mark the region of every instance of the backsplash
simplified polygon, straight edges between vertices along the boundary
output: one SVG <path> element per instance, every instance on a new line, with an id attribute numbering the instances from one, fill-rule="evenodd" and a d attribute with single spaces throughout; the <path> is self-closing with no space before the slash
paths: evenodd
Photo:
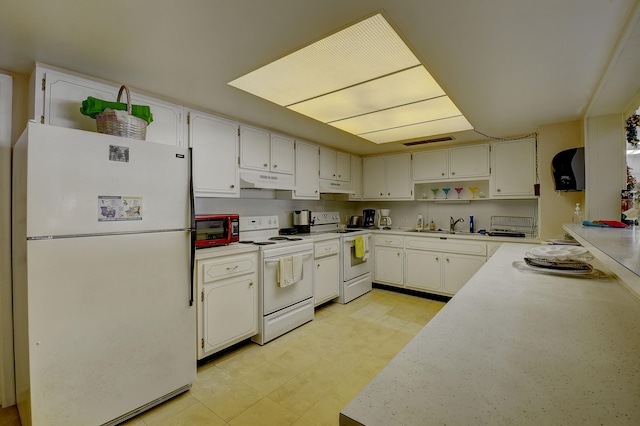
<path id="1" fill-rule="evenodd" d="M 469 216 L 474 215 L 474 227 L 476 231 L 490 228 L 491 216 L 518 216 L 533 217 L 538 225 L 537 200 L 526 199 L 522 200 L 487 200 L 467 202 L 454 202 L 396 201 L 377 202 L 367 201 L 356 202 L 325 200 L 289 200 L 273 199 L 271 191 L 254 191 L 251 196 L 256 198 L 227 199 L 221 198 L 196 198 L 196 213 L 237 213 L 243 216 L 278 215 L 281 228 L 293 226 L 292 210 L 305 209 L 316 211 L 339 211 L 343 223 L 347 223 L 351 215 L 362 215 L 362 210 L 367 208 L 380 209 L 390 209 L 393 227 L 415 228 L 417 216 L 422 213 L 426 224 L 433 220 L 437 228 L 448 229 L 450 217 L 463 218 L 464 222 L 457 225 L 456 230 L 469 230 Z"/>

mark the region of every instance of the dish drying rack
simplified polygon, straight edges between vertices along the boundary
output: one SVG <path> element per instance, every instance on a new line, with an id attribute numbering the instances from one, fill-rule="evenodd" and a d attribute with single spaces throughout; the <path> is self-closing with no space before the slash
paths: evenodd
<path id="1" fill-rule="evenodd" d="M 491 219 L 490 233 L 494 235 L 515 236 L 530 237 L 534 237 L 536 232 L 535 222 L 533 217 L 503 216 L 492 216 Z"/>

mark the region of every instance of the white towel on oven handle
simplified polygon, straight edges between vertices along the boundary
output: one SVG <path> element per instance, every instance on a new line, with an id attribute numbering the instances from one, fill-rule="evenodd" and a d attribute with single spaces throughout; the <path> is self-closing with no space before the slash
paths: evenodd
<path id="1" fill-rule="evenodd" d="M 303 255 L 297 254 L 299 255 L 286 256 L 279 259 L 277 274 L 278 283 L 280 287 L 286 287 L 294 284 L 300 281 L 303 276 Z"/>

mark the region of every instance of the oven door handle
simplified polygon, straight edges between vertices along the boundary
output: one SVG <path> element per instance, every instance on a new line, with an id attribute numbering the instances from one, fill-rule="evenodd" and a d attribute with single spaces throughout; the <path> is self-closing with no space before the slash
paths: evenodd
<path id="1" fill-rule="evenodd" d="M 344 240 L 346 242 L 355 242 L 356 236 L 352 236 L 354 237 L 345 237 Z M 362 235 L 363 238 L 369 238 L 369 235 Z"/>
<path id="2" fill-rule="evenodd" d="M 265 260 L 265 263 L 270 263 L 268 264 L 274 263 L 278 263 L 284 256 L 277 259 L 270 260 L 268 259 Z M 304 258 L 308 257 L 312 255 L 312 253 L 307 253 L 302 255 Z"/>

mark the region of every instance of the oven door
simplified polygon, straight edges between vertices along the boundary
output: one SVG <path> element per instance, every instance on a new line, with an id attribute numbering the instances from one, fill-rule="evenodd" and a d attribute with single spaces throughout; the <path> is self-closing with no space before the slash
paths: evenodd
<path id="1" fill-rule="evenodd" d="M 371 272 L 371 253 L 368 253 L 362 258 L 356 256 L 355 241 L 357 236 L 352 235 L 342 237 L 343 251 L 342 249 L 343 263 L 343 281 L 347 281 L 365 274 Z M 359 235 L 366 240 L 366 246 L 370 252 L 372 248 L 371 243 L 371 234 Z"/>
<path id="2" fill-rule="evenodd" d="M 296 248 L 288 247 L 277 249 L 270 249 L 261 251 L 262 261 L 262 267 L 263 315 L 267 315 L 295 304 L 299 302 L 313 297 L 313 248 L 312 244 L 304 244 L 294 247 Z M 280 260 L 287 256 L 298 256 L 302 256 L 302 275 L 300 281 L 285 287 L 281 287 L 278 281 L 278 271 Z"/>

